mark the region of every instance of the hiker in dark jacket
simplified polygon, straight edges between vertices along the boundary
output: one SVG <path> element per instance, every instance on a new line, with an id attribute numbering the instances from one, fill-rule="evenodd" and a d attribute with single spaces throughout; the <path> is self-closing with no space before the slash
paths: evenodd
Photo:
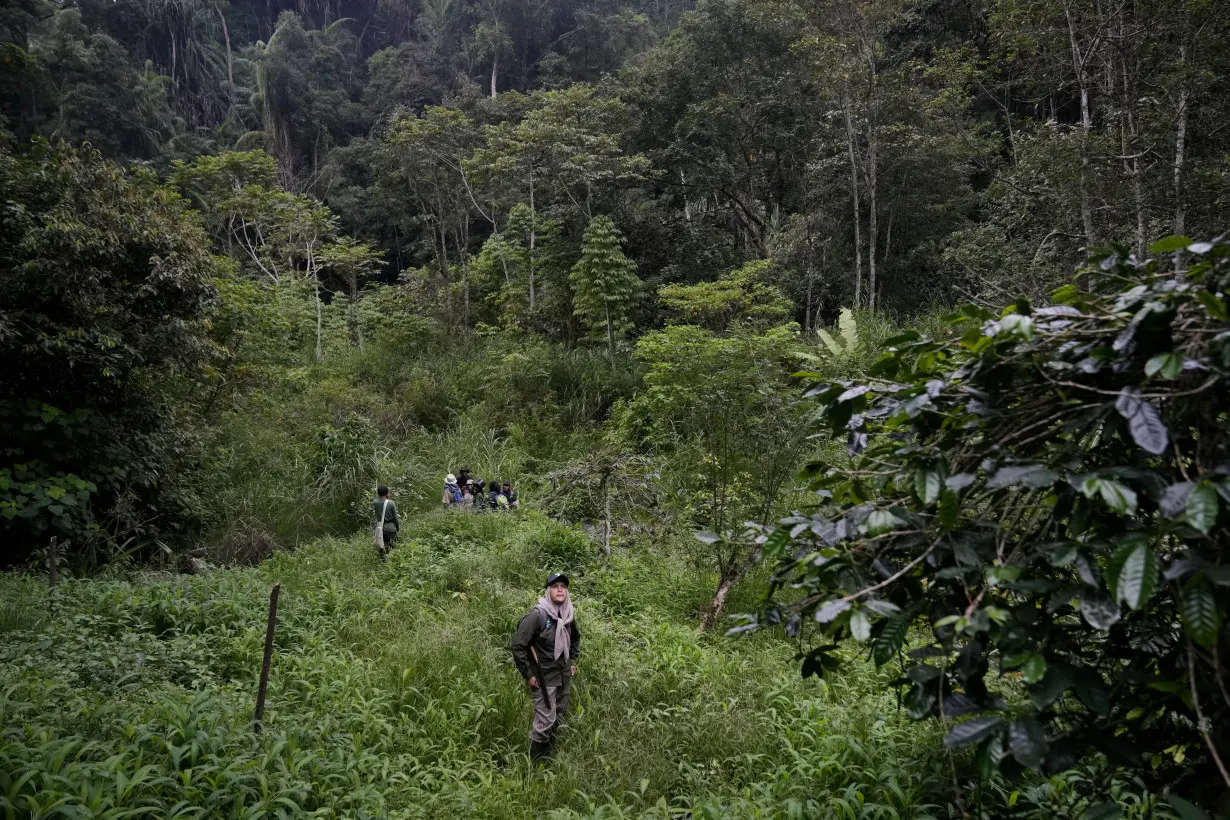
<path id="1" fill-rule="evenodd" d="M 374 511 L 374 523 L 382 522 L 383 538 L 383 548 L 381 552 L 381 558 L 385 558 L 394 545 L 399 529 L 399 522 L 396 505 L 389 497 L 389 488 L 381 484 L 377 489 L 378 496 L 373 505 Z"/>
<path id="2" fill-rule="evenodd" d="M 512 652 L 515 665 L 531 689 L 534 713 L 530 735 L 530 757 L 537 763 L 550 755 L 557 727 L 568 709 L 571 680 L 577 673 L 575 662 L 580 656 L 580 634 L 575 622 L 573 608 L 569 593 L 569 580 L 565 574 L 556 573 L 548 577 L 544 595 L 530 612 L 522 617 L 512 641 Z"/>
<path id="3" fill-rule="evenodd" d="M 519 503 L 518 497 L 508 481 L 503 481 L 501 488 L 501 493 L 507 500 L 507 508 L 512 509 L 519 509 Z"/>

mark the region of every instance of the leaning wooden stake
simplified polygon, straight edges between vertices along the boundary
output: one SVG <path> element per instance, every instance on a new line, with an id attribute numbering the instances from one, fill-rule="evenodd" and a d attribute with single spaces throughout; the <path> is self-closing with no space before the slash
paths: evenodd
<path id="1" fill-rule="evenodd" d="M 271 590 L 264 653 L 254 717 L 254 734 L 260 734 L 262 729 L 262 721 L 273 648 L 273 643 L 275 631 L 277 606 L 280 590 L 280 582 L 274 584 Z"/>

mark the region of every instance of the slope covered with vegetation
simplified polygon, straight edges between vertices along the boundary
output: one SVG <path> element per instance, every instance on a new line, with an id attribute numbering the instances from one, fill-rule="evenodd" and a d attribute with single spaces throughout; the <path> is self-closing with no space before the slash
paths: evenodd
<path id="1" fill-rule="evenodd" d="M 55 805 L 193 814 L 432 814 L 919 815 L 1181 814 L 1189 820 L 1230 804 L 1227 534 L 1230 340 L 1226 243 L 1230 23 L 1218 2 L 1051 0 L 564 0 L 516 5 L 496 0 L 15 0 L 0 7 L 0 534 L 5 812 L 21 817 Z M 531 778 L 517 749 L 524 699 L 503 655 L 507 632 L 548 567 L 572 571 L 592 639 L 576 720 L 558 767 Z M 452 518 L 436 512 L 443 475 L 462 466 L 514 484 L 527 507 L 521 518 Z M 287 582 L 270 731 L 254 740 L 245 726 L 266 585 Z M 382 567 L 362 540 L 376 485 L 388 484 L 408 521 L 401 549 Z M 739 640 L 718 638 L 731 612 L 747 614 Z"/>
<path id="2" fill-rule="evenodd" d="M 936 816 L 944 797 L 928 730 L 910 722 L 876 682 L 888 676 L 863 665 L 845 679 L 826 684 L 788 669 L 794 643 L 765 635 L 734 646 L 695 629 L 696 616 L 706 603 L 706 579 L 684 562 L 639 552 L 600 563 L 586 535 L 529 511 L 519 516 L 434 513 L 415 517 L 386 565 L 378 561 L 368 538 L 323 539 L 252 569 L 217 571 L 200 576 L 143 575 L 133 580 L 67 581 L 51 593 L 33 578 L 4 577 L 0 647 L 5 684 L 0 702 L 0 801 L 18 816 L 44 817 L 53 808 L 98 816 L 243 816 L 538 817 L 693 816 L 697 817 Z M 518 618 L 537 596 L 546 567 L 570 566 L 585 644 L 571 722 L 549 772 L 532 773 L 525 755 L 529 697 L 511 663 L 507 643 Z M 263 734 L 253 737 L 251 719 L 269 586 L 282 582 L 277 641 Z"/>

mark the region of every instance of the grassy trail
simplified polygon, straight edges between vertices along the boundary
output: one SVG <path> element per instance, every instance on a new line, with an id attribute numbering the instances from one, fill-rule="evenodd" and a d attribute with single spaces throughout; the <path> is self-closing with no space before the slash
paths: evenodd
<path id="1" fill-rule="evenodd" d="M 321 540 L 252 569 L 223 570 L 199 576 L 67 582 L 55 595 L 52 615 L 41 579 L 6 575 L 0 586 L 0 810 L 38 818 L 57 806 L 73 817 L 325 817 L 944 817 L 949 808 L 929 801 L 943 790 L 934 734 L 903 716 L 873 670 L 857 661 L 827 683 L 799 679 L 792 643 L 769 634 L 733 639 L 699 633 L 694 625 L 711 580 L 673 559 L 633 553 L 602 567 L 584 535 L 532 513 L 515 517 L 434 513 L 412 520 L 387 565 L 379 563 L 367 537 Z M 532 773 L 525 754 L 530 699 L 509 658 L 508 639 L 519 616 L 531 605 L 548 567 L 572 571 L 584 649 L 572 715 L 552 767 Z M 250 723 L 269 584 L 276 579 L 284 585 L 264 735 L 253 738 Z M 751 588 L 733 608 L 752 606 Z"/>

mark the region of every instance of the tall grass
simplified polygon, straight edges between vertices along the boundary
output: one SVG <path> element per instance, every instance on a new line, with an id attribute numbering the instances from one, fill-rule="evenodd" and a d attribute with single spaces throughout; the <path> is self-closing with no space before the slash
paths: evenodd
<path id="1" fill-rule="evenodd" d="M 737 643 L 696 631 L 688 591 L 710 585 L 686 565 L 642 554 L 626 555 L 607 568 L 593 562 L 593 544 L 577 531 L 539 516 L 436 514 L 416 520 L 386 565 L 379 562 L 366 538 L 324 539 L 256 568 L 137 583 L 122 581 L 67 581 L 48 616 L 46 596 L 18 576 L 0 578 L 0 595 L 19 604 L 0 635 L 0 795 L 23 817 L 54 809 L 98 816 L 242 816 L 311 815 L 537 817 L 937 816 L 929 795 L 943 790 L 930 754 L 935 736 L 897 714 L 892 697 L 873 694 L 877 673 L 856 663 L 849 678 L 867 697 L 844 698 L 823 682 L 797 678 L 790 643 L 763 634 Z M 508 640 L 518 617 L 534 602 L 548 566 L 570 569 L 584 638 L 573 711 L 553 766 L 544 772 L 531 772 L 525 753 L 529 698 L 509 659 Z M 284 584 L 265 733 L 254 738 L 249 725 L 268 585 L 276 578 Z"/>

